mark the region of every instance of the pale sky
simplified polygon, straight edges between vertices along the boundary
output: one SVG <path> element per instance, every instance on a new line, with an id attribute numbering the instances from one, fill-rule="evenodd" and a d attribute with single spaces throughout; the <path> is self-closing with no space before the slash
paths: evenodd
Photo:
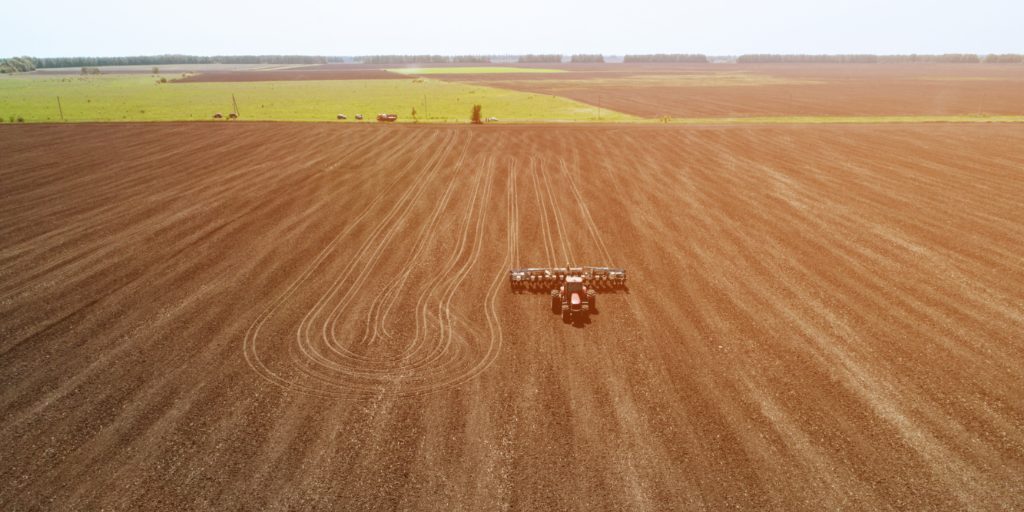
<path id="1" fill-rule="evenodd" d="M 365 55 L 369 54 L 684 53 L 731 55 L 746 53 L 1024 53 L 1024 0 L 978 0 L 967 2 L 876 0 L 845 1 L 780 0 L 686 1 L 567 1 L 521 0 L 500 3 L 460 0 L 382 1 L 259 1 L 180 0 L 157 2 L 142 0 L 20 0 L 3 7 L 5 22 L 0 30 L 0 56 L 29 55 L 42 57 L 148 55 L 174 53 L 202 55 L 246 54 Z"/>

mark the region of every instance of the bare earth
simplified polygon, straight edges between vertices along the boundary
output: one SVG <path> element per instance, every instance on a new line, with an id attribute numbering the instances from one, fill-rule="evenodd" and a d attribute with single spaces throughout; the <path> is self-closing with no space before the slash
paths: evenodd
<path id="1" fill-rule="evenodd" d="M 353 126 L 242 123 L 0 126 L 0 510 L 338 509 L 519 510 L 836 509 L 979 510 L 1024 509 L 1024 131 L 1017 125 L 944 125 L 720 127 L 626 126 Z M 508 267 L 567 263 L 624 265 L 631 274 L 629 292 L 601 295 L 589 324 L 563 324 L 543 294 L 512 294 L 506 282 Z"/>
<path id="2" fill-rule="evenodd" d="M 955 115 L 978 114 L 1024 115 L 1024 65 L 966 64 L 606 64 L 566 68 L 577 72 L 572 74 L 520 75 L 462 75 L 449 78 L 517 90 L 562 96 L 621 112 L 646 117 L 711 117 L 853 115 Z M 574 83 L 565 82 L 567 78 L 581 81 Z"/>

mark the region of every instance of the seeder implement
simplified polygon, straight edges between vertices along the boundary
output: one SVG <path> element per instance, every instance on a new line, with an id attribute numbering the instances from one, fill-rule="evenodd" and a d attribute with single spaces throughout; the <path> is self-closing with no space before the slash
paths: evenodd
<path id="1" fill-rule="evenodd" d="M 609 289 L 626 287 L 626 271 L 620 268 L 602 267 L 558 267 L 556 268 L 534 268 L 512 269 L 509 274 L 511 288 L 516 289 L 555 289 L 563 285 L 568 277 L 577 277 L 582 279 L 582 283 L 589 288 L 600 289 Z"/>

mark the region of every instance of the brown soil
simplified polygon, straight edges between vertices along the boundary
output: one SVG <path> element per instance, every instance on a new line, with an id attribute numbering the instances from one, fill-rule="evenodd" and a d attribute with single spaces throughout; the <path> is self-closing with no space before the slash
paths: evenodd
<path id="1" fill-rule="evenodd" d="M 813 126 L 688 128 L 668 126 L 354 126 L 236 123 L 0 126 L 0 510 L 367 509 L 486 510 L 712 509 L 1018 509 L 1024 507 L 1024 182 L 1024 134 L 1017 125 Z M 512 294 L 505 279 L 508 267 L 567 263 L 622 265 L 632 274 L 629 292 L 602 295 L 589 323 L 569 325 L 550 313 L 546 294 Z"/>
<path id="2" fill-rule="evenodd" d="M 525 91 L 563 96 L 621 112 L 646 117 L 670 116 L 681 117 L 781 116 L 800 115 L 903 115 L 1024 114 L 1024 65 L 957 65 L 925 64 L 903 65 L 842 65 L 838 64 L 800 65 L 720 65 L 610 64 L 603 67 L 569 68 L 579 71 L 571 74 L 469 75 L 452 75 L 445 78 Z M 731 87 L 659 85 L 632 80 L 651 75 L 708 75 L 738 73 L 769 77 L 803 83 L 748 85 Z M 585 80 L 600 80 L 605 83 L 563 84 L 566 78 Z"/>

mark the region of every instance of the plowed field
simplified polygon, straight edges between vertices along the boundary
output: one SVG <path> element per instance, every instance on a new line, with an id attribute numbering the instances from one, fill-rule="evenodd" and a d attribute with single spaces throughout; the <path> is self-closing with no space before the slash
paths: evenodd
<path id="1" fill-rule="evenodd" d="M 486 510 L 711 509 L 1020 509 L 1024 505 L 1024 132 L 1017 125 L 784 126 L 766 127 L 580 126 L 359 126 L 227 123 L 0 126 L 0 510 L 365 509 Z M 631 273 L 629 291 L 598 296 L 599 310 L 586 322 L 567 324 L 550 312 L 547 294 L 511 293 L 505 275 L 511 266 L 566 264 L 622 265 Z"/>
<path id="2" fill-rule="evenodd" d="M 721 65 L 609 64 L 590 72 L 588 68 L 572 74 L 479 76 L 447 77 L 459 80 L 472 80 L 480 84 L 565 97 L 624 113 L 645 117 L 671 116 L 680 117 L 816 116 L 937 115 L 995 114 L 1014 115 L 1024 114 L 1024 66 L 983 64 L 964 65 L 922 64 L 765 64 Z"/>

